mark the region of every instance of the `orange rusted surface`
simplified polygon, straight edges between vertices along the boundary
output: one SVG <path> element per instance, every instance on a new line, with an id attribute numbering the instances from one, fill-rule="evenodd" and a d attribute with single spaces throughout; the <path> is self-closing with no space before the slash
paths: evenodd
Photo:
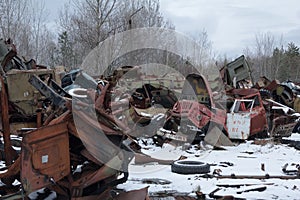
<path id="1" fill-rule="evenodd" d="M 66 123 L 61 123 L 59 124 L 51 125 L 43 127 L 27 133 L 23 135 L 21 158 L 21 181 L 23 185 L 24 190 L 29 193 L 36 190 L 47 186 L 52 184 L 60 180 L 66 176 L 70 173 L 70 164 L 69 143 L 69 139 L 67 125 Z"/>
<path id="2" fill-rule="evenodd" d="M 12 147 L 10 137 L 10 127 L 9 120 L 8 99 L 5 86 L 4 81 L 2 76 L 0 76 L 1 94 L 0 92 L 1 98 L 0 97 L 1 103 L 1 115 L 3 132 L 4 146 L 5 155 L 5 159 L 6 165 L 10 165 L 13 163 L 13 159 L 16 157 L 16 153 L 14 149 Z"/>

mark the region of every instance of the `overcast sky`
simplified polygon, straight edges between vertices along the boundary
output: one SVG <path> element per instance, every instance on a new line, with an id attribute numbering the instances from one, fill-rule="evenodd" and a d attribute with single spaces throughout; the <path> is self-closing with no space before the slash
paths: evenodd
<path id="1" fill-rule="evenodd" d="M 185 33 L 194 32 L 201 32 L 203 29 L 207 31 L 209 38 L 213 43 L 214 49 L 221 54 L 226 54 L 231 57 L 239 56 L 246 46 L 253 47 L 255 40 L 255 35 L 269 32 L 279 40 L 281 35 L 286 43 L 293 41 L 298 47 L 300 43 L 300 4 L 298 0 L 213 0 L 161 0 L 161 8 L 164 14 L 173 21 L 177 30 Z"/>
<path id="2" fill-rule="evenodd" d="M 245 47 L 253 47 L 255 40 L 255 35 L 268 32 L 275 36 L 275 38 L 279 40 L 282 34 L 285 43 L 293 42 L 300 47 L 300 4 L 298 0 L 161 0 L 161 10 L 163 14 L 173 22 L 178 31 L 189 34 L 195 34 L 204 30 L 207 31 L 209 39 L 213 42 L 213 48 L 217 53 L 222 55 L 226 54 L 229 58 L 235 58 L 242 54 Z M 67 0 L 46 0 L 46 5 L 50 12 L 51 18 L 55 18 L 57 14 L 57 10 L 61 8 Z"/>

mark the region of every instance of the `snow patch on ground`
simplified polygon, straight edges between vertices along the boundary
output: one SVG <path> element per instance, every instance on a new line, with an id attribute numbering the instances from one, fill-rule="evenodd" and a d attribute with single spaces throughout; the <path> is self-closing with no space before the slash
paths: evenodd
<path id="1" fill-rule="evenodd" d="M 300 189 L 300 183 L 299 179 L 293 180 L 271 179 L 264 179 L 260 180 L 254 179 L 229 179 L 203 178 L 198 175 L 184 175 L 172 173 L 170 165 L 161 165 L 154 163 L 139 165 L 135 165 L 133 160 L 129 166 L 129 180 L 125 183 L 118 186 L 119 189 L 130 190 L 137 189 L 149 186 L 149 193 L 168 192 L 176 191 L 179 193 L 186 193 L 193 195 L 194 191 L 199 190 L 205 194 L 208 194 L 217 188 L 217 184 L 258 184 L 254 186 L 246 186 L 238 188 L 223 188 L 215 194 L 222 195 L 231 195 L 238 197 L 250 199 L 299 199 Z M 185 156 L 190 160 L 205 162 L 211 164 L 211 173 L 216 169 L 221 169 L 221 175 L 264 175 L 269 174 L 270 176 L 277 175 L 286 175 L 282 172 L 282 168 L 287 162 L 289 165 L 296 164 L 300 164 L 300 152 L 294 148 L 284 144 L 279 144 L 270 140 L 266 145 L 256 145 L 251 141 L 247 141 L 236 146 L 230 147 L 226 147 L 226 150 L 214 150 L 209 146 L 205 146 L 201 148 L 194 146 L 187 150 L 179 146 L 176 147 L 166 143 L 163 147 L 158 147 L 151 145 L 143 146 L 143 152 L 156 158 L 163 159 L 177 159 L 181 156 Z M 166 185 L 146 184 L 136 181 L 144 178 L 156 178 L 167 179 L 173 183 Z M 242 191 L 259 186 L 267 186 L 266 190 L 262 192 L 255 191 L 247 192 Z M 289 139 L 300 138 L 298 134 L 293 134 Z M 225 161 L 233 164 L 232 166 L 221 164 Z M 148 144 L 152 143 L 149 140 Z M 264 170 L 262 167 L 264 164 Z M 237 192 L 243 192 L 240 194 Z"/>
<path id="2" fill-rule="evenodd" d="M 300 134 L 295 133 L 290 136 L 291 137 L 284 138 L 282 139 L 287 139 L 296 141 L 300 141 Z"/>

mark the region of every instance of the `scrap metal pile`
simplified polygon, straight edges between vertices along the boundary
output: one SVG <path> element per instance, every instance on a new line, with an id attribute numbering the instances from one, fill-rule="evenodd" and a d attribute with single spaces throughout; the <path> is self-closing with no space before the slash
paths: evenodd
<path id="1" fill-rule="evenodd" d="M 136 140 L 140 136 L 152 137 L 157 145 L 171 139 L 175 140 L 193 142 L 203 140 L 215 146 L 233 145 L 230 139 L 246 139 L 260 135 L 274 137 L 287 136 L 299 128 L 295 127 L 298 118 L 296 114 L 300 109 L 300 99 L 297 95 L 300 90 L 296 85 L 290 82 L 282 83 L 275 81 L 270 81 L 265 78 L 254 85 L 246 60 L 242 56 L 219 71 L 226 86 L 225 94 L 220 95 L 212 92 L 209 81 L 200 74 L 189 74 L 186 78 L 179 100 L 174 92 L 166 87 L 149 83 L 145 84 L 130 93 L 125 94 L 116 87 L 118 80 L 124 76 L 128 71 L 136 71 L 140 68 L 127 66 L 117 69 L 110 76 L 94 79 L 80 70 L 72 70 L 65 75 L 61 69 L 50 69 L 44 66 L 37 65 L 34 60 L 26 61 L 17 56 L 16 47 L 9 41 L 0 40 L 0 59 L 1 63 L 0 72 L 2 137 L 4 142 L 0 142 L 1 159 L 6 163 L 0 170 L 0 180 L 4 184 L 0 186 L 1 198 L 14 196 L 21 198 L 44 187 L 56 192 L 57 196 L 63 199 L 106 199 L 110 198 L 121 199 L 132 199 L 132 195 L 141 199 L 147 199 L 147 189 L 131 192 L 127 198 L 128 193 L 112 195 L 111 191 L 116 185 L 126 182 L 128 177 L 128 164 L 136 155 L 136 162 L 160 161 L 142 154 Z M 146 110 L 158 104 L 168 110 L 165 117 L 158 116 L 153 117 L 141 114 L 138 109 Z M 21 138 L 21 142 L 17 143 L 10 139 L 12 135 L 17 135 Z M 173 161 L 164 161 L 170 164 Z"/>
<path id="2" fill-rule="evenodd" d="M 128 106 L 128 101 L 122 101 L 112 102 L 115 79 L 108 78 L 97 81 L 79 70 L 74 70 L 60 78 L 57 71 L 42 66 L 36 65 L 34 61 L 25 62 L 17 56 L 16 50 L 10 42 L 1 40 L 0 44 L 1 50 L 0 54 L 1 62 L 1 117 L 2 127 L 1 158 L 6 164 L 1 168 L 0 177 L 2 183 L 0 187 L 0 192 L 1 199 L 11 198 L 15 199 L 22 198 L 41 188 L 47 188 L 51 191 L 55 191 L 58 197 L 62 199 L 105 199 L 112 198 L 111 190 L 115 186 L 126 181 L 128 177 L 128 164 L 132 159 L 134 155 L 131 147 L 138 151 L 138 145 L 134 146 L 134 140 L 127 134 L 135 131 L 118 119 L 118 109 L 124 104 Z M 132 195 L 144 200 L 147 195 L 147 188 L 139 191 L 113 195 L 114 199 L 132 199 Z M 23 139 L 17 144 L 11 140 L 12 133 Z M 126 73 L 126 70 L 118 70 L 117 73 Z M 76 120 L 79 125 L 75 126 Z"/>
<path id="3" fill-rule="evenodd" d="M 254 85 L 249 66 L 244 56 L 242 56 L 220 69 L 221 79 L 226 88 L 222 91 L 212 91 L 210 83 L 205 76 L 198 74 L 189 74 L 186 78 L 180 99 L 169 112 L 163 128 L 157 133 L 161 140 L 167 139 L 173 139 L 186 142 L 198 141 L 203 139 L 210 144 L 217 146 L 221 146 L 232 145 L 227 137 L 231 140 L 240 140 L 253 139 L 257 137 L 274 137 L 279 138 L 289 136 L 294 132 L 298 132 L 298 117 L 300 97 L 298 96 L 300 87 L 290 81 L 280 83 L 277 80 L 271 81 L 264 77 Z"/>

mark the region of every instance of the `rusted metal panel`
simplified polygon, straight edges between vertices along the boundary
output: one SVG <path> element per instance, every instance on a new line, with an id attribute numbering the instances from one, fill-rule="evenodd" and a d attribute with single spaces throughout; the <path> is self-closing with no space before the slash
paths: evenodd
<path id="1" fill-rule="evenodd" d="M 119 173 L 118 172 L 117 170 L 113 169 L 106 165 L 103 165 L 100 169 L 91 171 L 86 171 L 84 176 L 77 180 L 71 183 L 72 189 L 72 190 L 77 191 L 81 190 L 95 183 L 108 178 L 112 176 L 114 176 Z"/>
<path id="2" fill-rule="evenodd" d="M 122 193 L 115 197 L 115 200 L 146 200 L 150 199 L 148 197 L 148 187 L 144 188 L 138 190 L 134 190 L 127 192 Z"/>
<path id="3" fill-rule="evenodd" d="M 251 113 L 251 125 L 250 129 L 251 131 L 251 135 L 258 134 L 258 133 L 262 133 L 262 134 L 268 130 L 268 124 L 265 110 L 262 106 L 262 108 L 258 108 L 256 112 Z"/>
<path id="4" fill-rule="evenodd" d="M 219 109 L 215 109 L 215 112 L 212 112 L 206 105 L 199 103 L 195 101 L 186 100 L 183 100 L 179 101 L 175 104 L 171 113 L 171 117 L 177 117 L 181 118 L 181 122 L 185 122 L 185 119 L 190 121 L 193 125 L 194 126 L 200 129 L 204 128 L 211 121 L 222 126 L 225 126 L 226 115 L 225 111 Z"/>
<path id="5" fill-rule="evenodd" d="M 190 74 L 186 77 L 186 81 L 184 83 L 182 91 L 182 99 L 193 100 L 208 106 L 215 107 L 215 104 L 213 100 L 213 95 L 210 87 L 208 82 L 204 76 L 200 74 L 192 73 L 194 74 Z"/>
<path id="6" fill-rule="evenodd" d="M 273 124 L 272 128 L 270 132 L 272 137 L 287 137 L 291 136 L 293 130 L 297 123 L 296 119 L 299 117 L 293 116 L 284 115 L 280 115 L 276 117 L 275 117 L 272 122 Z"/>
<path id="7" fill-rule="evenodd" d="M 172 110 L 168 112 L 168 116 L 165 123 L 164 128 L 171 131 L 176 131 L 176 137 L 181 132 L 193 138 L 188 139 L 199 140 L 204 134 L 206 134 L 211 124 L 212 126 L 216 125 L 220 127 L 225 132 L 227 131 L 226 122 L 226 111 L 218 108 L 217 109 L 214 101 L 212 92 L 208 82 L 205 77 L 200 74 L 194 73 L 188 75 L 184 84 L 181 97 L 182 100 L 179 100 L 174 106 Z M 214 134 L 210 134 L 209 139 L 206 140 L 214 141 Z M 170 138 L 169 135 L 174 139 L 175 138 L 171 135 L 167 133 L 163 136 Z M 219 136 L 216 134 L 216 141 L 219 141 Z M 180 131 L 178 132 L 178 128 Z"/>
<path id="8" fill-rule="evenodd" d="M 20 107 L 26 114 L 30 115 L 34 115 L 36 111 L 37 105 L 37 101 L 42 98 L 40 94 L 28 81 L 31 75 L 35 74 L 39 76 L 50 77 L 54 77 L 54 70 L 44 69 L 34 69 L 32 70 L 11 70 L 6 73 L 7 77 L 7 83 L 9 100 L 13 103 Z"/>
<path id="9" fill-rule="evenodd" d="M 111 191 L 111 189 L 108 189 L 102 193 L 97 195 L 93 195 L 81 197 L 72 197 L 71 200 L 96 200 L 96 199 L 100 200 L 104 199 L 103 200 L 111 199 L 112 198 L 110 193 Z"/>
<path id="10" fill-rule="evenodd" d="M 2 173 L 1 171 L 0 175 L 0 179 L 7 178 L 17 175 L 20 171 L 20 158 L 17 158 L 13 164 L 9 166 L 7 170 L 6 171 Z"/>
<path id="11" fill-rule="evenodd" d="M 294 102 L 293 107 L 296 112 L 300 112 L 300 97 L 298 94 L 295 98 Z"/>
<path id="12" fill-rule="evenodd" d="M 274 81 L 270 81 L 272 82 L 264 88 L 268 90 L 268 91 L 272 91 L 276 89 L 280 83 L 278 80 L 272 80 Z"/>
<path id="13" fill-rule="evenodd" d="M 176 105 L 178 106 L 174 106 L 174 111 L 178 112 L 180 117 L 183 118 L 187 118 L 195 125 L 199 128 L 203 128 L 210 120 L 211 118 L 211 114 L 212 114 L 208 108 L 204 105 L 194 101 L 190 101 L 184 100 L 183 101 L 179 101 Z"/>
<path id="14" fill-rule="evenodd" d="M 3 133 L 4 146 L 5 156 L 6 154 L 5 159 L 6 165 L 11 165 L 13 161 L 14 157 L 16 157 L 16 153 L 12 146 L 10 139 L 10 134 L 9 113 L 8 99 L 5 86 L 4 83 L 3 77 L 1 75 L 0 77 L 0 90 L 1 114 L 1 118 Z"/>
<path id="15" fill-rule="evenodd" d="M 157 159 L 152 157 L 148 155 L 145 155 L 140 153 L 136 153 L 135 156 L 135 164 L 140 165 L 138 164 L 143 164 L 156 162 L 163 165 L 169 165 L 175 161 L 173 160 L 167 160 Z"/>
<path id="16" fill-rule="evenodd" d="M 204 138 L 204 141 L 209 144 L 214 146 L 215 147 L 229 146 L 233 146 L 233 144 L 227 136 L 216 126 L 212 126 L 208 131 L 208 132 Z"/>
<path id="17" fill-rule="evenodd" d="M 7 76 L 8 94 L 9 92 L 9 100 L 13 102 L 18 101 L 24 101 L 33 100 L 36 94 L 40 97 L 40 95 L 38 92 L 28 81 L 33 74 L 40 76 L 53 76 L 54 78 L 54 70 L 46 69 L 35 69 L 31 70 L 11 70 L 6 74 Z"/>
<path id="18" fill-rule="evenodd" d="M 62 124 L 49 125 L 24 134 L 22 143 L 21 162 L 21 181 L 23 185 L 24 190 L 28 193 L 47 186 L 54 182 L 58 181 L 70 173 L 69 139 L 67 125 L 66 123 L 60 123 Z"/>
<path id="19" fill-rule="evenodd" d="M 81 111 L 73 110 L 74 117 L 75 115 L 74 119 L 76 126 L 76 130 L 79 137 L 91 155 L 95 158 L 100 162 L 105 163 L 115 156 L 118 155 L 119 150 L 118 147 L 111 142 L 103 131 L 106 129 L 109 131 L 109 127 L 103 124 L 101 124 L 94 120 L 85 113 Z M 110 131 L 117 132 L 114 130 L 110 129 Z"/>
<path id="20" fill-rule="evenodd" d="M 251 88 L 253 85 L 253 79 L 252 77 L 250 68 L 248 63 L 244 55 L 242 55 L 233 61 L 229 63 L 222 69 L 221 68 L 221 72 L 223 79 L 224 83 L 225 83 L 235 88 Z"/>
<path id="21" fill-rule="evenodd" d="M 226 91 L 227 95 L 232 96 L 241 96 L 245 97 L 248 96 L 248 98 L 252 96 L 257 95 L 259 92 L 260 91 L 254 88 L 248 89 L 240 88 L 242 89 L 233 89 Z"/>
<path id="22" fill-rule="evenodd" d="M 176 95 L 172 91 L 165 87 L 161 85 L 155 84 L 144 84 L 141 88 L 137 88 L 133 93 L 131 96 L 130 101 L 131 105 L 132 105 L 138 108 L 145 109 L 151 107 L 151 104 L 159 104 L 163 106 L 165 108 L 172 108 L 175 103 L 176 103 L 177 99 Z"/>

